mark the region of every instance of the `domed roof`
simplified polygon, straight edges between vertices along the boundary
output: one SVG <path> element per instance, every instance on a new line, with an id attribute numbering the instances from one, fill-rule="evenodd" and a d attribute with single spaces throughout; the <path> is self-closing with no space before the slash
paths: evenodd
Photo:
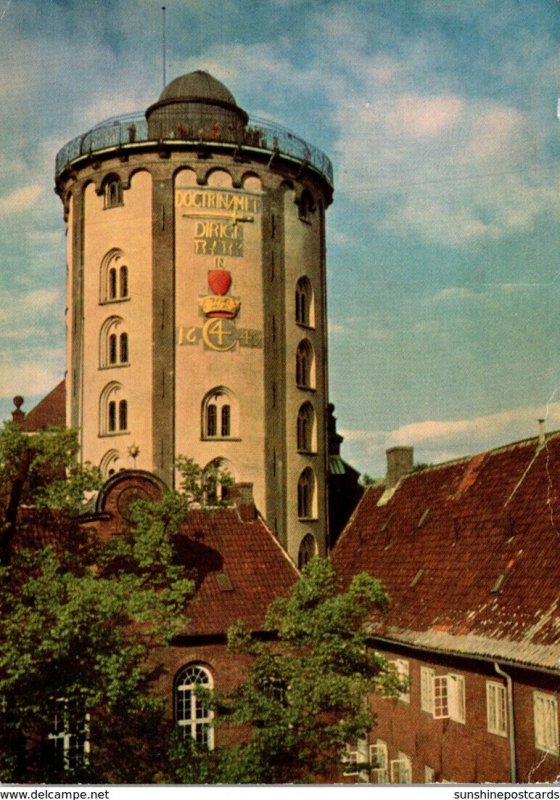
<path id="1" fill-rule="evenodd" d="M 184 100 L 188 98 L 205 99 L 211 104 L 216 101 L 236 106 L 235 98 L 226 86 L 203 70 L 198 70 L 176 78 L 165 87 L 160 95 L 159 102 L 173 100 Z"/>

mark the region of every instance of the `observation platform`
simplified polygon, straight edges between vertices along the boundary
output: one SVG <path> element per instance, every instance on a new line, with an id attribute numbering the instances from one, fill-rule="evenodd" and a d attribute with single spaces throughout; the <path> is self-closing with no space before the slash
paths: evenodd
<path id="1" fill-rule="evenodd" d="M 195 132 L 179 126 L 172 137 L 161 139 L 149 138 L 148 125 L 144 112 L 133 112 L 105 120 L 83 134 L 71 140 L 61 148 L 56 157 L 55 178 L 84 158 L 96 155 L 108 154 L 112 151 L 139 151 L 164 146 L 183 146 L 189 150 L 198 148 L 211 149 L 230 149 L 240 157 L 253 153 L 268 154 L 270 159 L 280 157 L 303 165 L 316 172 L 333 188 L 333 170 L 331 161 L 321 150 L 311 145 L 288 129 L 275 123 L 256 117 L 249 117 L 248 123 L 241 132 L 224 130 L 218 126 L 213 126 L 206 130 L 202 129 Z"/>

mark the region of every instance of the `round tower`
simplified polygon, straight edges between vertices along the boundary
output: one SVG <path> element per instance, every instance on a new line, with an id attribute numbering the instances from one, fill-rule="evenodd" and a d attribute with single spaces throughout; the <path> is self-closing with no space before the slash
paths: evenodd
<path id="1" fill-rule="evenodd" d="M 80 430 L 82 459 L 99 465 L 107 477 L 123 468 L 144 468 L 173 486 L 175 457 L 182 453 L 202 465 L 222 462 L 239 484 L 252 484 L 256 506 L 295 559 L 305 561 L 314 551 L 325 553 L 327 537 L 327 369 L 325 247 L 325 210 L 332 200 L 332 168 L 327 156 L 286 129 L 248 116 L 226 87 L 207 73 L 199 71 L 172 80 L 145 114 L 131 114 L 102 123 L 66 144 L 56 157 L 56 189 L 63 202 L 67 224 L 67 424 Z"/>

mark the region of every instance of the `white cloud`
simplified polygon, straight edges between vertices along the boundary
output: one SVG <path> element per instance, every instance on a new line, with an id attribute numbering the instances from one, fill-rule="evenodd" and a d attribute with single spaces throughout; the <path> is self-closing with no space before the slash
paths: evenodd
<path id="1" fill-rule="evenodd" d="M 388 134 L 394 136 L 401 136 L 405 135 L 415 139 L 440 135 L 459 122 L 464 102 L 459 96 L 399 96 L 388 110 L 384 121 Z"/>
<path id="2" fill-rule="evenodd" d="M 429 301 L 434 304 L 444 303 L 450 301 L 456 301 L 463 302 L 471 300 L 477 301 L 481 299 L 480 293 L 466 287 L 447 287 L 437 292 Z"/>
<path id="3" fill-rule="evenodd" d="M 560 429 L 560 402 L 552 402 L 539 406 L 518 407 L 497 413 L 456 420 L 423 420 L 407 424 L 391 431 L 359 430 L 340 430 L 345 440 L 343 456 L 357 468 L 370 473 L 383 474 L 385 467 L 385 450 L 395 446 L 413 446 L 415 453 L 415 461 L 426 463 L 439 463 L 484 451 L 522 439 L 536 436 L 538 432 L 537 420 L 543 418 L 548 431 Z"/>
<path id="4" fill-rule="evenodd" d="M 0 363 L 0 383 L 6 393 L 2 393 L 1 397 L 10 398 L 17 394 L 31 397 L 46 394 L 54 388 L 60 381 L 62 377 L 60 368 L 56 365 L 46 365 L 42 363 L 29 362 L 15 363 Z"/>
<path id="5" fill-rule="evenodd" d="M 42 184 L 33 184 L 27 186 L 21 187 L 0 198 L 0 213 L 5 215 L 24 212 L 32 208 L 36 205 L 43 190 Z"/>

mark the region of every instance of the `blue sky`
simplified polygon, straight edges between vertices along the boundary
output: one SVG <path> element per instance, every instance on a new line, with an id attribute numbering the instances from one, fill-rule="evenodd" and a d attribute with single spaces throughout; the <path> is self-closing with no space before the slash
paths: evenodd
<path id="1" fill-rule="evenodd" d="M 360 469 L 375 475 L 384 473 L 384 448 L 398 444 L 414 445 L 417 461 L 436 462 L 535 434 L 537 417 L 547 417 L 547 429 L 560 428 L 560 124 L 556 117 L 559 77 L 560 2 L 553 0 L 218 0 L 168 0 L 167 5 L 167 80 L 194 69 L 206 69 L 225 83 L 246 111 L 285 124 L 328 153 L 335 167 L 335 201 L 328 214 L 330 393 L 345 441 L 343 455 Z M 0 256 L 0 412 L 7 418 L 14 393 L 24 394 L 27 410 L 64 376 L 65 243 L 61 207 L 53 191 L 54 157 L 64 143 L 110 115 L 147 108 L 162 91 L 160 0 L 0 0 Z"/>

